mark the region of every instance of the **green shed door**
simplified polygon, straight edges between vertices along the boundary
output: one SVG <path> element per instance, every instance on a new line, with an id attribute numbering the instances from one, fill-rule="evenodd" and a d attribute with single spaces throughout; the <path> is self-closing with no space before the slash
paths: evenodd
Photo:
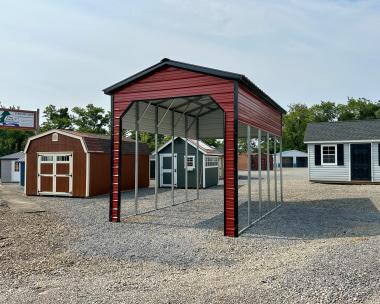
<path id="1" fill-rule="evenodd" d="M 160 187 L 170 187 L 172 184 L 172 155 L 170 154 L 160 154 L 160 165 L 161 163 L 160 172 Z M 176 188 L 177 184 L 177 154 L 174 154 L 174 185 Z"/>

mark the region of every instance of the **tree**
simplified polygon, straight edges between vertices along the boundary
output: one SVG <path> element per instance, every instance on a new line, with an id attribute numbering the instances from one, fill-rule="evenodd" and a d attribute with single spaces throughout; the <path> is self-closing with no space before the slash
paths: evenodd
<path id="1" fill-rule="evenodd" d="M 110 121 L 110 117 L 109 113 L 106 113 L 104 109 L 100 107 L 97 107 L 92 104 L 88 104 L 85 108 L 78 107 L 74 107 L 71 111 L 75 114 L 72 118 L 73 124 L 78 127 L 77 130 L 81 132 L 95 133 L 106 134 L 108 130 L 106 129 L 109 125 Z"/>
<path id="2" fill-rule="evenodd" d="M 53 129 L 67 129 L 71 130 L 73 129 L 72 118 L 69 113 L 69 109 L 66 107 L 57 109 L 55 105 L 48 105 L 43 112 L 44 116 L 46 120 L 41 126 L 40 131 L 43 132 Z"/>
<path id="3" fill-rule="evenodd" d="M 380 102 L 373 102 L 365 98 L 357 98 L 359 99 L 352 98 L 348 98 L 347 104 L 342 104 L 337 106 L 338 112 L 337 117 L 339 121 L 350 120 L 358 120 L 373 119 L 380 118 Z"/>
<path id="4" fill-rule="evenodd" d="M 336 120 L 338 116 L 338 110 L 337 105 L 333 102 L 327 101 L 323 101 L 319 104 L 317 104 L 310 107 L 311 120 L 315 122 L 331 122 Z"/>
<path id="5" fill-rule="evenodd" d="M 283 142 L 284 150 L 291 149 L 296 149 L 302 151 L 306 151 L 306 146 L 303 141 L 304 141 L 304 133 L 306 129 L 307 123 L 311 122 L 312 115 L 310 109 L 305 104 L 297 103 L 289 106 L 289 110 L 284 117 L 283 122 Z"/>

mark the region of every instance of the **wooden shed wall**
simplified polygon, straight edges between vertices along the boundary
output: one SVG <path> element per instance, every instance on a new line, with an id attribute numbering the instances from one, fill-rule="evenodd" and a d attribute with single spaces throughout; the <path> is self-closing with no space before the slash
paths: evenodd
<path id="1" fill-rule="evenodd" d="M 38 169 L 37 152 L 73 152 L 73 196 L 78 197 L 84 197 L 86 194 L 86 154 L 84 151 L 80 140 L 75 138 L 59 134 L 58 141 L 52 141 L 52 134 L 47 135 L 31 141 L 26 156 L 26 195 L 37 195 L 37 179 Z"/>
<path id="2" fill-rule="evenodd" d="M 110 172 L 110 154 L 98 153 L 90 153 L 90 196 L 94 196 L 109 193 L 110 188 L 110 178 L 109 174 L 104 174 Z M 135 159 L 134 155 L 123 155 L 122 160 L 122 168 L 121 173 L 122 175 L 121 190 L 133 189 L 135 185 L 134 170 Z M 139 186 L 140 188 L 149 186 L 149 155 L 139 155 Z"/>

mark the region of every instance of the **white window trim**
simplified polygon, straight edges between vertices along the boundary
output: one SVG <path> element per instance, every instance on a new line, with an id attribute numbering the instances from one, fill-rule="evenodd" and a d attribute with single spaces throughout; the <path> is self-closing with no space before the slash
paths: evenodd
<path id="1" fill-rule="evenodd" d="M 219 157 L 217 156 L 205 156 L 205 168 L 215 168 L 219 167 Z M 215 158 L 217 160 L 217 164 L 212 166 L 207 166 L 207 159 L 208 157 L 213 158 Z"/>
<path id="2" fill-rule="evenodd" d="M 195 169 L 195 155 L 188 155 L 187 158 L 192 158 L 193 166 L 189 166 L 188 164 L 187 169 L 189 171 L 191 171 Z M 187 161 L 186 160 L 186 156 L 184 156 L 184 167 L 186 170 L 186 165 Z"/>
<path id="3" fill-rule="evenodd" d="M 324 144 L 326 145 L 321 145 L 321 165 L 328 166 L 337 166 L 337 144 Z M 326 147 L 330 147 L 333 146 L 335 147 L 335 159 L 334 163 L 324 163 L 323 158 L 323 148 Z"/>

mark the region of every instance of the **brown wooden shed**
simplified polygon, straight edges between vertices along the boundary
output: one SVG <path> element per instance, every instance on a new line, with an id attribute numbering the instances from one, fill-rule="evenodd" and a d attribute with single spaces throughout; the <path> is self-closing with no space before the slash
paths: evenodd
<path id="1" fill-rule="evenodd" d="M 25 150 L 26 173 L 25 195 L 47 195 L 81 197 L 89 197 L 109 193 L 110 189 L 111 142 L 109 136 L 104 135 L 84 133 L 66 130 L 51 130 L 29 138 Z M 122 147 L 122 160 L 128 170 L 123 171 L 121 175 L 121 190 L 134 189 L 134 172 L 135 146 L 133 141 L 124 140 Z M 139 187 L 149 187 L 149 148 L 145 143 L 139 143 Z"/>
<path id="2" fill-rule="evenodd" d="M 249 170 L 248 169 L 248 154 L 246 153 L 240 153 L 238 157 L 238 170 L 245 171 Z M 251 170 L 258 170 L 258 155 L 257 153 L 253 153 L 251 157 Z M 267 168 L 267 154 L 262 152 L 261 157 L 261 166 L 262 170 L 266 170 Z M 273 156 L 271 153 L 269 156 L 269 160 L 270 170 L 273 170 Z"/>

